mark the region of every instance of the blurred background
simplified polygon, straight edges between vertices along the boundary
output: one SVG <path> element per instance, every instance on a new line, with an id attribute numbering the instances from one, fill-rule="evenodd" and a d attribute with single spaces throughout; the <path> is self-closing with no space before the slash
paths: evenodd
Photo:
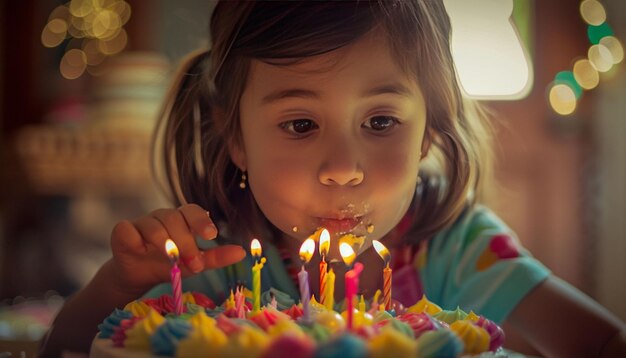
<path id="1" fill-rule="evenodd" d="M 108 242 L 111 229 L 118 220 L 136 217 L 168 204 L 151 179 L 149 145 L 159 106 L 177 61 L 189 51 L 208 44 L 207 31 L 212 2 L 208 0 L 70 0 L 4 0 L 0 6 L 1 37 L 0 198 L 0 351 L 34 353 L 31 342 L 39 340 L 64 299 L 85 284 L 110 254 Z M 621 43 L 626 37 L 626 2 L 619 0 L 558 0 L 470 1 L 473 11 L 457 11 L 462 1 L 446 1 L 455 25 L 482 41 L 488 49 L 468 48 L 483 57 L 469 60 L 466 67 L 459 58 L 459 75 L 468 94 L 481 99 L 492 110 L 497 134 L 497 182 L 492 185 L 486 202 L 514 229 L 525 246 L 559 276 L 578 287 L 626 321 L 626 140 L 626 74 Z M 515 26 L 516 39 L 496 45 L 498 31 L 480 25 L 495 17 L 489 11 L 510 2 L 512 6 L 497 15 Z M 494 77 L 506 80 L 487 89 L 474 88 L 468 74 L 480 74 L 479 83 L 496 71 L 495 63 L 514 63 L 510 54 L 521 56 L 521 68 L 505 67 Z M 514 83 L 522 74 L 518 88 L 503 88 L 501 83 Z M 462 56 L 462 47 L 454 55 Z"/>

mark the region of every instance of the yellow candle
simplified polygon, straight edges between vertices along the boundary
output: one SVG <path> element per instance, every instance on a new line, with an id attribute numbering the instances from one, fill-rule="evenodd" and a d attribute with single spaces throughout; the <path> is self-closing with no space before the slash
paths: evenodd
<path id="1" fill-rule="evenodd" d="M 361 312 L 365 312 L 366 310 L 366 305 L 364 300 L 364 296 L 362 295 L 361 294 L 360 300 L 358 306 L 358 310 Z"/>
<path id="2" fill-rule="evenodd" d="M 259 240 L 253 239 L 251 243 L 251 252 L 255 259 L 255 263 L 252 269 L 252 283 L 253 291 L 252 289 L 253 299 L 253 312 L 255 313 L 260 310 L 260 306 L 261 278 L 261 270 L 266 260 L 265 256 L 258 260 L 262 253 L 262 249 Z"/>
<path id="3" fill-rule="evenodd" d="M 330 236 L 329 232 L 325 229 L 323 229 L 320 234 L 319 243 L 319 250 L 321 257 L 321 261 L 319 266 L 320 274 L 320 286 L 319 284 L 320 303 L 324 306 L 326 299 L 327 272 L 327 264 L 325 258 L 328 253 L 330 242 Z"/>
<path id="4" fill-rule="evenodd" d="M 326 281 L 325 299 L 324 306 L 329 310 L 333 310 L 334 306 L 334 296 L 335 278 L 335 274 L 332 268 L 328 271 Z"/>

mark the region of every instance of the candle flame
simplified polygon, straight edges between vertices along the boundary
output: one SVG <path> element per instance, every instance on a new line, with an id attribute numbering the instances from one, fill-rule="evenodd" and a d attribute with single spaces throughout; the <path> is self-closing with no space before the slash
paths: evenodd
<path id="1" fill-rule="evenodd" d="M 379 241 L 377 240 L 373 240 L 372 242 L 375 249 L 378 254 L 383 260 L 386 264 L 388 264 L 390 260 L 390 253 L 388 249 Z"/>
<path id="2" fill-rule="evenodd" d="M 324 228 L 321 232 L 319 242 L 320 245 L 319 248 L 320 255 L 323 257 L 327 255 L 329 250 L 330 242 L 330 235 L 327 229 Z"/>
<path id="3" fill-rule="evenodd" d="M 179 251 L 176 245 L 171 239 L 167 239 L 165 245 L 165 249 L 168 256 L 172 259 L 177 260 L 179 256 Z"/>
<path id="4" fill-rule="evenodd" d="M 255 238 L 255 239 L 252 240 L 251 243 L 250 247 L 251 253 L 254 257 L 260 257 L 262 253 L 262 250 L 261 245 L 259 240 Z"/>
<path id="5" fill-rule="evenodd" d="M 340 245 L 339 250 L 345 264 L 349 266 L 352 264 L 356 257 L 356 255 L 352 247 L 348 244 L 344 242 L 345 243 L 340 243 Z"/>
<path id="6" fill-rule="evenodd" d="M 301 259 L 305 264 L 309 262 L 313 255 L 315 250 L 315 241 L 311 238 L 309 238 L 305 240 L 301 246 L 299 253 Z"/>

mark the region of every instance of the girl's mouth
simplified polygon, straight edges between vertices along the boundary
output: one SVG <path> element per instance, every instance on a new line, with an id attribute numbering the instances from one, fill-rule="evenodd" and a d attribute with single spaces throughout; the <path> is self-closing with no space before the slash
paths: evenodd
<path id="1" fill-rule="evenodd" d="M 361 223 L 361 218 L 355 217 L 357 218 L 345 218 L 341 219 L 329 218 L 319 218 L 319 226 L 326 228 L 332 234 L 338 234 L 350 232 L 359 224 Z"/>

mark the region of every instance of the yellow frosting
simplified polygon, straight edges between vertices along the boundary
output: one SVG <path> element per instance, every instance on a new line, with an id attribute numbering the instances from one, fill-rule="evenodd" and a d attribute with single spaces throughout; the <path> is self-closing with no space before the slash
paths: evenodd
<path id="1" fill-rule="evenodd" d="M 481 318 L 477 315 L 472 311 L 471 310 L 465 319 L 466 320 L 474 322 L 476 322 Z"/>
<path id="2" fill-rule="evenodd" d="M 289 319 L 285 320 L 281 319 L 275 324 L 269 327 L 267 332 L 270 337 L 277 338 L 283 335 L 290 335 L 301 338 L 305 338 L 306 334 L 302 330 L 295 322 Z"/>
<path id="3" fill-rule="evenodd" d="M 417 345 L 416 341 L 403 334 L 389 326 L 384 326 L 381 331 L 380 334 L 373 337 L 368 341 L 369 353 L 368 358 L 374 358 L 401 357 L 415 357 L 417 353 Z"/>
<path id="4" fill-rule="evenodd" d="M 181 341 L 177 348 L 176 357 L 197 357 L 199 352 L 215 357 L 220 357 L 224 346 L 228 343 L 228 338 L 216 325 L 216 321 L 212 318 L 206 315 L 204 311 L 199 311 L 191 317 L 188 321 L 192 326 L 192 334 Z"/>
<path id="5" fill-rule="evenodd" d="M 318 313 L 314 318 L 314 321 L 320 325 L 325 328 L 332 334 L 336 333 L 345 329 L 346 325 L 345 321 L 342 316 L 338 313 L 334 311 L 328 311 L 327 310 Z"/>
<path id="6" fill-rule="evenodd" d="M 371 326 L 373 322 L 373 316 L 367 312 L 363 312 L 353 308 L 353 318 L 352 325 L 353 329 L 357 329 L 363 326 Z M 347 311 L 341 313 L 342 318 L 347 321 Z"/>
<path id="7" fill-rule="evenodd" d="M 131 312 L 134 316 L 139 317 L 143 317 L 147 316 L 151 309 L 152 310 L 153 310 L 150 306 L 143 302 L 139 301 L 136 300 L 129 303 L 124 307 L 124 310 L 127 311 Z"/>
<path id="8" fill-rule="evenodd" d="M 437 304 L 430 302 L 424 294 L 421 299 L 416 303 L 407 309 L 408 312 L 413 313 L 426 313 L 430 315 L 433 315 L 443 310 Z"/>
<path id="9" fill-rule="evenodd" d="M 228 344 L 224 347 L 223 356 L 228 357 L 244 357 L 248 358 L 259 357 L 264 351 L 270 343 L 270 337 L 263 331 L 246 325 L 242 325 L 241 330 L 230 336 Z"/>
<path id="10" fill-rule="evenodd" d="M 124 342 L 125 347 L 134 350 L 150 351 L 150 338 L 156 329 L 165 322 L 165 318 L 159 314 L 156 310 L 150 309 L 147 315 L 141 320 L 137 321 L 133 327 L 126 331 L 126 339 Z"/>
<path id="11" fill-rule="evenodd" d="M 191 292 L 185 292 L 182 297 L 183 303 L 187 303 L 196 304 L 195 298 L 194 297 Z"/>
<path id="12" fill-rule="evenodd" d="M 471 321 L 465 320 L 458 320 L 450 325 L 450 329 L 460 337 L 464 344 L 465 348 L 464 352 L 468 354 L 477 354 L 488 350 L 490 341 L 490 336 L 486 330 L 473 324 Z"/>

